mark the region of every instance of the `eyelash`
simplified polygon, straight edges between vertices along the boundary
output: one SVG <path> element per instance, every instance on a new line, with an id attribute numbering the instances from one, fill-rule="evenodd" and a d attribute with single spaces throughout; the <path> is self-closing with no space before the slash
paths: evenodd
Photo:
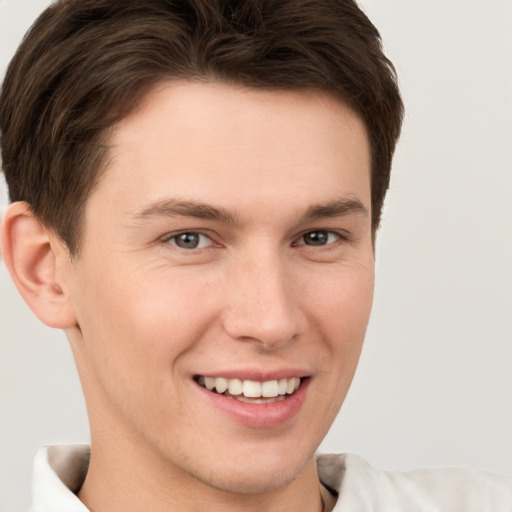
<path id="1" fill-rule="evenodd" d="M 210 236 L 207 235 L 198 231 L 194 231 L 183 231 L 169 234 L 162 238 L 162 242 L 166 243 L 170 243 L 174 240 L 174 243 L 181 236 L 188 235 L 196 235 L 199 239 L 199 246 L 201 243 L 201 238 L 205 239 L 206 238 L 211 242 L 201 247 L 195 247 L 189 248 L 181 247 L 176 243 L 172 244 L 176 246 L 176 247 L 185 251 L 199 250 L 207 248 L 213 241 Z"/>
<path id="2" fill-rule="evenodd" d="M 170 243 L 180 249 L 188 252 L 196 250 L 206 249 L 212 243 L 214 243 L 210 236 L 200 232 L 190 230 L 192 231 L 183 231 L 169 234 L 162 238 L 162 242 L 168 244 Z M 333 245 L 340 241 L 349 239 L 346 235 L 340 233 L 335 231 L 323 229 L 317 229 L 315 230 L 310 230 L 302 234 L 293 242 L 292 246 L 328 247 Z M 180 247 L 176 241 L 179 237 L 186 235 L 191 235 L 199 237 L 198 246 L 186 248 L 187 247 Z M 304 238 L 309 235 L 318 235 L 320 239 L 323 235 L 327 235 L 327 241 L 325 244 L 308 244 L 304 242 Z M 211 242 L 201 247 L 201 238 L 207 239 Z M 328 241 L 328 240 L 334 236 L 335 240 Z"/>
<path id="3" fill-rule="evenodd" d="M 341 240 L 346 239 L 343 235 L 335 231 L 328 230 L 324 229 L 319 229 L 315 230 L 311 230 L 304 233 L 296 240 L 303 240 L 306 236 L 310 235 L 327 235 L 327 241 L 330 237 L 335 236 L 335 240 L 322 244 L 314 245 L 316 244 L 309 244 L 298 242 L 294 242 L 294 245 L 303 245 L 311 247 L 326 247 L 331 246 L 335 244 Z"/>

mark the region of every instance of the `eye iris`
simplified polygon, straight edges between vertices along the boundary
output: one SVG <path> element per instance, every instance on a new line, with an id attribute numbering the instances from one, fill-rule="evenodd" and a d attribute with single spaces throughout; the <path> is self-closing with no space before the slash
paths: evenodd
<path id="1" fill-rule="evenodd" d="M 325 245 L 328 241 L 328 233 L 324 231 L 316 231 L 308 233 L 304 236 L 304 241 L 306 245 L 310 245 L 317 246 Z"/>
<path id="2" fill-rule="evenodd" d="M 188 249 L 193 249 L 198 247 L 199 243 L 199 235 L 196 233 L 183 233 L 176 236 L 175 239 L 176 245 L 181 248 Z"/>

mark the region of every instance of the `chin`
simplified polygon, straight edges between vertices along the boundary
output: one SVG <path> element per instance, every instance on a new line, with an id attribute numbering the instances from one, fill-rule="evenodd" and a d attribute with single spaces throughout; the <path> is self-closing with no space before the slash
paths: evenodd
<path id="1" fill-rule="evenodd" d="M 252 494 L 262 495 L 282 489 L 290 485 L 299 478 L 308 464 L 314 460 L 314 452 L 299 458 L 296 452 L 276 454 L 266 457 L 260 451 L 256 456 L 236 459 L 228 456 L 209 471 L 196 471 L 196 477 L 208 486 L 221 491 L 247 495 Z M 198 473 L 203 473 L 201 477 Z"/>
<path id="2" fill-rule="evenodd" d="M 247 495 L 261 495 L 268 494 L 288 486 L 298 478 L 303 469 L 291 470 L 282 468 L 268 469 L 268 468 L 256 470 L 246 469 L 233 476 L 233 473 L 225 473 L 225 478 L 219 475 L 204 482 L 209 486 L 225 492 Z"/>

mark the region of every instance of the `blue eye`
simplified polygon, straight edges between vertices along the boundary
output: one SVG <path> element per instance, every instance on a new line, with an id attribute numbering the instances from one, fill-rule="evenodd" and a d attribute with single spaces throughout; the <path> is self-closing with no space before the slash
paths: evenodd
<path id="1" fill-rule="evenodd" d="M 341 238 L 339 234 L 330 231 L 322 230 L 317 230 L 306 233 L 301 236 L 298 243 L 302 245 L 317 246 L 323 246 L 331 244 L 337 241 Z"/>
<path id="2" fill-rule="evenodd" d="M 195 232 L 180 232 L 182 233 L 175 234 L 168 237 L 166 241 L 171 243 L 182 249 L 189 249 L 187 250 L 200 249 L 206 247 L 211 244 L 211 239 L 207 236 L 203 234 Z"/>

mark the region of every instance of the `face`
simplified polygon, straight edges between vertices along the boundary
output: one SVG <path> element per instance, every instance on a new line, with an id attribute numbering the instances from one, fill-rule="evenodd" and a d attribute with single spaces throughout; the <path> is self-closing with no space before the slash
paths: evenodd
<path id="1" fill-rule="evenodd" d="M 77 326 L 68 330 L 87 400 L 93 445 L 108 453 L 114 443 L 120 453 L 189 481 L 198 481 L 218 489 L 245 492 L 261 492 L 288 485 L 307 468 L 345 398 L 358 361 L 372 302 L 374 267 L 371 226 L 370 157 L 364 124 L 342 103 L 320 92 L 269 92 L 243 89 L 221 84 L 177 83 L 161 84 L 147 96 L 136 112 L 115 127 L 108 170 L 86 204 L 85 231 L 81 255 L 69 267 L 66 287 L 76 315 Z"/>

